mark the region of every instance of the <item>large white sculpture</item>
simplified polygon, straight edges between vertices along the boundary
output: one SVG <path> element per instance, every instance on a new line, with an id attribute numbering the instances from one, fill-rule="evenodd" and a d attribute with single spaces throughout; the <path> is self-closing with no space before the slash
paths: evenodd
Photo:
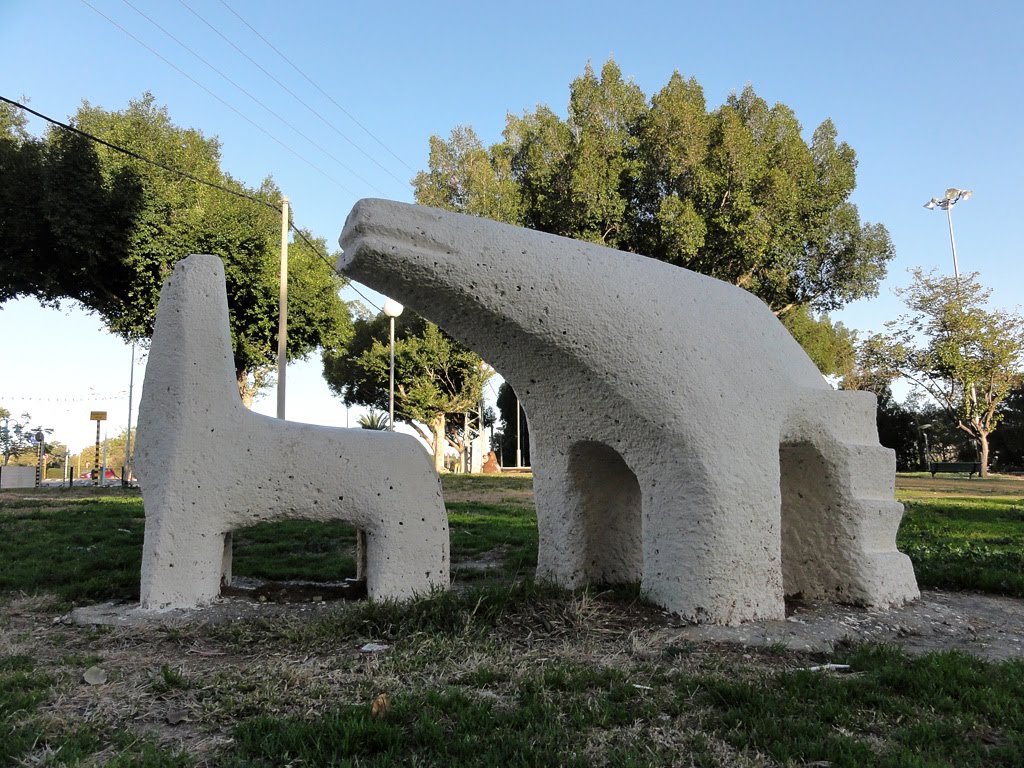
<path id="1" fill-rule="evenodd" d="M 140 410 L 136 466 L 144 496 L 146 519 L 141 581 L 141 607 L 152 609 L 192 607 L 212 600 L 231 577 L 231 530 L 278 518 L 347 521 L 366 533 L 366 579 L 369 598 L 405 598 L 449 585 L 449 535 L 439 480 L 424 449 L 412 437 L 396 433 L 329 428 L 278 420 L 252 413 L 243 406 L 236 386 L 222 263 L 214 256 L 193 255 L 180 262 L 162 289 Z"/>
<path id="2" fill-rule="evenodd" d="M 528 413 L 540 543 L 538 573 L 570 587 L 589 582 L 638 582 L 653 601 L 691 620 L 726 624 L 784 617 L 784 594 L 887 607 L 919 596 L 910 560 L 894 548 L 903 506 L 894 501 L 894 454 L 878 444 L 873 394 L 833 391 L 801 348 L 760 300 L 735 286 L 644 257 L 472 217 L 381 200 L 363 200 L 352 210 L 340 240 L 345 252 L 338 264 L 346 273 L 412 307 L 481 354 L 507 377 Z"/>

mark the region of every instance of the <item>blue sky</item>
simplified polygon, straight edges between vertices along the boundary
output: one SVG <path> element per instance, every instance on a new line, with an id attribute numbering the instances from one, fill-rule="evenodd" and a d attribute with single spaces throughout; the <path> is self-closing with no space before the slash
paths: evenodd
<path id="1" fill-rule="evenodd" d="M 296 222 L 335 243 L 348 210 L 359 196 L 412 200 L 406 180 L 426 165 L 429 136 L 469 123 L 487 144 L 499 140 L 505 115 L 547 104 L 564 116 L 569 84 L 590 60 L 598 67 L 610 56 L 649 96 L 664 85 L 674 70 L 698 79 L 713 107 L 749 82 L 769 102 L 783 101 L 794 109 L 807 135 L 828 116 L 859 156 L 858 187 L 853 197 L 865 219 L 886 224 L 898 251 L 878 299 L 857 302 L 836 316 L 860 331 L 875 330 L 901 310 L 891 288 L 906 284 L 911 266 L 952 270 L 945 214 L 924 210 L 922 204 L 951 186 L 974 189 L 974 197 L 953 210 L 961 271 L 979 270 L 998 307 L 1015 307 L 1024 293 L 1019 247 L 1024 229 L 1016 198 L 1024 165 L 1021 98 L 1024 13 L 1016 3 L 777 2 L 657 3 L 521 2 L 516 4 L 295 2 L 288 7 L 262 0 L 226 0 L 231 7 L 362 125 L 356 124 L 216 0 L 88 0 L 95 7 L 233 107 L 236 112 L 189 80 L 80 0 L 0 0 L 0 96 L 29 99 L 32 108 L 63 120 L 84 100 L 114 110 L 149 89 L 179 123 L 221 138 L 224 169 L 252 186 L 271 173 L 293 203 Z M 96 320 L 69 305 L 62 311 L 40 309 L 34 301 L 17 301 L 0 308 L 4 356 L 0 369 L 0 404 L 55 429 L 54 437 L 78 447 L 93 439 L 88 411 L 106 408 L 112 434 L 126 425 L 130 351 Z M 345 408 L 326 391 L 316 359 L 289 366 L 288 417 L 300 420 L 345 425 Z M 346 169 L 287 127 L 139 14 L 134 6 L 344 163 Z M 327 119 L 333 128 L 320 121 L 191 13 L 189 6 Z M 272 392 L 256 408 L 271 414 L 275 406 Z"/>

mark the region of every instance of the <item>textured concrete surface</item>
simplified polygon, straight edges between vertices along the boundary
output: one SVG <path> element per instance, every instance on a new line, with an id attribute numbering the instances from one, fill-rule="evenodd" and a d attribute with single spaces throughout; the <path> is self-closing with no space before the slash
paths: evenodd
<path id="1" fill-rule="evenodd" d="M 722 624 L 784 617 L 784 594 L 874 606 L 895 606 L 919 596 L 910 561 L 894 547 L 903 507 L 894 500 L 894 454 L 878 444 L 873 394 L 833 391 L 790 334 L 758 298 L 732 285 L 645 257 L 477 218 L 382 200 L 363 200 L 354 207 L 342 234 L 339 267 L 351 276 L 414 309 L 478 352 L 512 384 L 529 416 L 540 543 L 538 572 L 565 585 L 639 580 L 649 598 L 688 620 Z"/>
<path id="2" fill-rule="evenodd" d="M 145 501 L 146 519 L 141 582 L 142 609 L 188 608 L 211 601 L 231 578 L 230 531 L 265 521 L 286 518 L 345 521 L 366 532 L 366 588 L 371 599 L 408 597 L 449 585 L 449 535 L 439 480 L 427 454 L 413 437 L 396 433 L 321 427 L 275 419 L 252 413 L 243 406 L 236 387 L 222 262 L 214 256 L 193 255 L 180 262 L 162 290 L 140 408 L 135 465 Z"/>

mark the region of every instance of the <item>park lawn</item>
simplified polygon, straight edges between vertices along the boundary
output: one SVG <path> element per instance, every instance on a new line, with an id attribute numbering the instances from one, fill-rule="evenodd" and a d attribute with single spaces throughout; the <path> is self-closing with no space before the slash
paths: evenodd
<path id="1" fill-rule="evenodd" d="M 1024 597 L 1024 480 L 1018 477 L 996 476 L 989 478 L 943 477 L 899 476 L 897 480 L 897 498 L 905 504 L 905 514 L 897 539 L 898 547 L 912 558 L 920 587 L 927 588 L 965 590 Z"/>
<path id="2" fill-rule="evenodd" d="M 143 521 L 140 497 L 129 492 L 0 494 L 0 764 L 187 766 L 580 765 L 835 766 L 1024 765 L 1024 662 L 990 663 L 952 652 L 909 657 L 894 648 L 847 647 L 825 657 L 792 651 L 670 641 L 672 619 L 643 601 L 635 588 L 565 592 L 530 579 L 536 559 L 536 525 L 528 478 L 445 477 L 456 589 L 407 605 L 357 603 L 311 606 L 306 614 L 274 613 L 212 625 L 94 630 L 52 622 L 71 605 L 110 599 L 136 600 Z M 922 584 L 1019 595 L 1020 584 L 1009 577 L 1022 548 L 1020 484 L 946 478 L 928 484 L 917 478 L 898 478 L 898 495 L 908 508 L 898 540 L 914 561 Z M 235 574 L 272 579 L 334 580 L 351 574 L 354 537 L 349 527 L 289 521 L 258 526 L 234 534 Z M 801 669 L 825 661 L 851 664 L 852 675 L 830 675 Z M 95 664 L 108 672 L 107 684 L 86 686 L 81 674 Z M 370 640 L 392 646 L 385 654 L 364 654 L 356 649 Z M 371 705 L 383 691 L 389 702 L 373 717 Z"/>

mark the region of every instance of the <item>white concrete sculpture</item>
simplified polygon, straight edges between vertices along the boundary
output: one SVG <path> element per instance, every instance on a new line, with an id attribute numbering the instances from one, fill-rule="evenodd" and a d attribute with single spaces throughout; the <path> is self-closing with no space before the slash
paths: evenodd
<path id="1" fill-rule="evenodd" d="M 784 594 L 879 606 L 897 605 L 919 596 L 911 563 L 894 545 L 903 507 L 894 500 L 894 453 L 878 445 L 873 394 L 833 391 L 789 333 L 760 300 L 735 286 L 641 256 L 472 217 L 381 200 L 363 200 L 352 211 L 341 235 L 343 271 L 415 309 L 481 354 L 508 379 L 528 413 L 540 544 L 538 573 L 569 587 L 589 582 L 639 582 L 650 599 L 689 620 L 726 624 L 784 617 Z"/>
<path id="2" fill-rule="evenodd" d="M 279 420 L 252 413 L 243 406 L 236 387 L 222 262 L 214 256 L 194 255 L 178 263 L 162 290 L 140 408 L 136 466 L 145 501 L 146 519 L 141 581 L 141 608 L 152 609 L 193 607 L 217 598 L 222 584 L 231 580 L 231 530 L 282 517 L 345 521 L 366 532 L 366 586 L 370 598 L 405 598 L 449 585 L 449 535 L 440 484 L 428 455 L 413 437 L 397 433 L 329 428 Z"/>

